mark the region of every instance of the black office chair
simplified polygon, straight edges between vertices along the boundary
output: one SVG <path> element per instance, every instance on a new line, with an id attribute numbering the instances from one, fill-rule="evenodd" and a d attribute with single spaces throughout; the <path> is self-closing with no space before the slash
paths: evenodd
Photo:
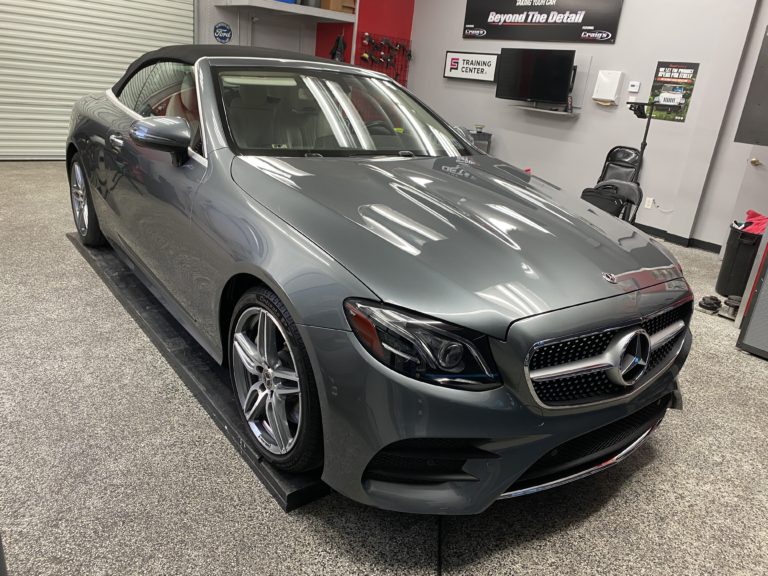
<path id="1" fill-rule="evenodd" d="M 617 180 L 638 183 L 642 160 L 642 155 L 640 150 L 631 147 L 621 146 L 613 148 L 607 155 L 603 170 L 597 183 L 609 180 Z"/>
<path id="2" fill-rule="evenodd" d="M 634 223 L 643 199 L 643 192 L 638 182 L 642 159 L 641 151 L 631 147 L 619 146 L 612 149 L 607 155 L 603 170 L 596 186 L 583 191 L 581 198 L 604 211 L 630 223 Z"/>

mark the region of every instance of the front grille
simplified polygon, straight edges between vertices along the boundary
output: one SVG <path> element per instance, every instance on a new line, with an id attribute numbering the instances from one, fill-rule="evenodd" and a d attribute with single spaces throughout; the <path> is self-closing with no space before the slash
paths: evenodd
<path id="1" fill-rule="evenodd" d="M 620 420 L 560 445 L 545 455 L 523 474 L 509 490 L 512 491 L 546 483 L 575 474 L 598 465 L 615 456 L 623 451 L 663 418 L 671 402 L 671 396 L 667 396 Z"/>
<path id="2" fill-rule="evenodd" d="M 594 372 L 592 373 L 543 382 L 534 382 L 534 391 L 543 403 L 553 405 L 563 404 L 572 405 L 586 402 L 590 403 L 612 398 L 628 393 L 631 389 L 624 387 L 618 386 L 610 381 L 605 372 Z"/>
<path id="3" fill-rule="evenodd" d="M 615 399 L 632 393 L 636 388 L 616 385 L 608 379 L 606 372 L 601 371 L 556 379 L 532 382 L 533 391 L 542 404 L 555 407 L 584 405 L 602 401 Z M 558 366 L 601 355 L 606 351 L 620 330 L 607 330 L 603 332 L 581 336 L 535 348 L 529 362 L 529 372 Z M 642 328 L 651 336 L 667 328 L 681 319 L 687 323 L 692 311 L 692 303 L 689 302 L 643 321 L 637 327 Z M 654 350 L 651 356 L 646 377 L 669 360 L 674 351 L 679 349 L 679 345 L 685 334 L 681 334 Z"/>
<path id="4" fill-rule="evenodd" d="M 616 335 L 616 331 L 608 331 L 600 333 L 571 339 L 547 345 L 538 349 L 530 361 L 530 370 L 536 370 L 551 367 L 596 356 L 603 353 Z"/>
<path id="5" fill-rule="evenodd" d="M 475 477 L 463 471 L 464 467 L 468 460 L 498 458 L 497 454 L 484 451 L 476 447 L 480 440 L 457 439 L 410 439 L 391 444 L 376 454 L 364 471 L 363 480 L 373 480 L 409 484 L 432 484 L 444 482 L 469 481 L 477 481 Z"/>
<path id="6" fill-rule="evenodd" d="M 675 308 L 644 321 L 641 325 L 643 329 L 651 335 L 655 334 L 668 327 L 679 320 L 687 321 L 691 311 L 691 305 L 687 304 Z"/>

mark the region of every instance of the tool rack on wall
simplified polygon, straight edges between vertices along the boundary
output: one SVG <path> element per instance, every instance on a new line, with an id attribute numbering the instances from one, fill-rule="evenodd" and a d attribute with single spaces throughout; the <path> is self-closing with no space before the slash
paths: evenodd
<path id="1" fill-rule="evenodd" d="M 381 34 L 371 33 L 365 31 L 358 34 L 356 50 L 361 66 L 386 74 L 404 86 L 407 86 L 409 67 L 412 57 L 410 41 L 405 39 L 389 37 Z"/>

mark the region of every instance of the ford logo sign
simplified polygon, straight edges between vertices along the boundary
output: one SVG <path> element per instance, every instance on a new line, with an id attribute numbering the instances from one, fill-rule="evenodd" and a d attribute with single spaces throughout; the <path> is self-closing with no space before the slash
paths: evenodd
<path id="1" fill-rule="evenodd" d="M 486 29 L 480 28 L 466 28 L 464 32 L 464 37 L 471 38 L 479 38 L 484 37 L 487 33 Z"/>
<path id="2" fill-rule="evenodd" d="M 581 35 L 581 40 L 600 41 L 606 41 L 612 39 L 612 33 L 605 31 L 594 30 L 596 31 L 583 31 Z"/>
<path id="3" fill-rule="evenodd" d="M 222 22 L 218 22 L 214 27 L 213 34 L 216 41 L 222 44 L 226 44 L 230 42 L 232 38 L 232 29 L 228 23 Z"/>

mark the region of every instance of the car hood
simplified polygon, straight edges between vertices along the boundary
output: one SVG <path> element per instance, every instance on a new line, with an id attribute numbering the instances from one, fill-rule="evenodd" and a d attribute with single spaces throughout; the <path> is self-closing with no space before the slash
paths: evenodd
<path id="1" fill-rule="evenodd" d="M 477 156 L 461 158 L 306 158 L 236 157 L 232 165 L 233 180 L 249 195 L 322 248 L 386 302 L 502 338 L 514 320 L 631 292 L 680 277 L 681 273 L 675 261 L 651 239 L 637 229 L 581 201 L 576 193 L 564 192 L 491 157 Z"/>

